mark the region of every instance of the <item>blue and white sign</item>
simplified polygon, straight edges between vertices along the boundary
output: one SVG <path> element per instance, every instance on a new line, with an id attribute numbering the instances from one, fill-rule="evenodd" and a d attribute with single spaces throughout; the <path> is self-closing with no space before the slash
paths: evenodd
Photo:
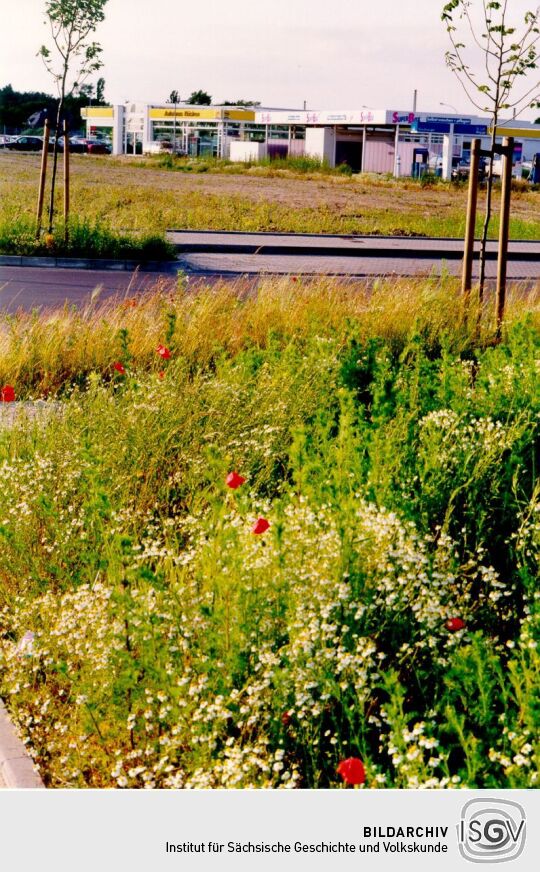
<path id="1" fill-rule="evenodd" d="M 463 121 L 435 120 L 434 121 L 417 119 L 412 123 L 411 128 L 414 132 L 439 133 L 450 133 L 450 129 L 453 124 L 453 133 L 457 134 L 475 136 L 482 136 L 487 134 L 487 126 L 483 125 L 473 124 L 468 121 L 464 122 Z"/>

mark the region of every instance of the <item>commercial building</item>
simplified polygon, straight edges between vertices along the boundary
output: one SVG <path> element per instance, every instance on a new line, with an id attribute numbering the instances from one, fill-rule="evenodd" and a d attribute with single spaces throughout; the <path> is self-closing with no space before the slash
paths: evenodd
<path id="1" fill-rule="evenodd" d="M 353 171 L 414 175 L 430 167 L 437 168 L 445 176 L 449 176 L 453 162 L 468 158 L 472 138 L 481 137 L 483 149 L 489 146 L 491 136 L 490 119 L 475 115 L 400 111 L 395 109 L 368 109 L 328 111 L 186 105 L 128 103 L 121 105 L 85 108 L 83 112 L 89 136 L 101 135 L 111 139 L 113 154 L 132 154 L 155 150 L 159 143 L 176 143 L 176 151 L 187 155 L 224 157 L 239 161 L 300 155 L 307 155 L 326 160 L 331 167 L 347 162 Z M 540 152 L 540 124 L 516 120 L 500 122 L 497 132 L 498 140 L 508 134 L 515 137 L 514 163 L 517 167 Z"/>

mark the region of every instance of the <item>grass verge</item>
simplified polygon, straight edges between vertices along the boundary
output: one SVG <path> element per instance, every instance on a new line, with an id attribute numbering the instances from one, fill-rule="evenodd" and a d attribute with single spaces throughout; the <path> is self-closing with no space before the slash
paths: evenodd
<path id="1" fill-rule="evenodd" d="M 219 167 L 216 173 L 209 164 L 208 172 L 171 172 L 156 166 L 160 158 L 149 160 L 148 167 L 139 167 L 137 158 L 114 159 L 74 155 L 71 193 L 73 214 L 83 215 L 92 223 L 96 222 L 119 234 L 162 234 L 168 229 L 196 229 L 431 236 L 463 236 L 467 193 L 465 187 L 440 184 L 422 188 L 415 180 L 370 176 L 350 177 L 322 172 L 295 172 L 270 166 L 255 166 L 238 173 L 235 168 Z M 0 214 L 3 223 L 24 216 L 31 224 L 39 173 L 38 161 L 28 155 L 0 155 Z M 521 189 L 513 194 L 510 234 L 513 239 L 540 239 L 538 192 Z M 477 234 L 481 228 L 484 193 L 480 192 Z M 489 234 L 495 237 L 499 229 L 494 219 Z M 497 212 L 499 195 L 496 191 L 493 205 Z"/>
<path id="2" fill-rule="evenodd" d="M 0 331 L 0 374 L 24 396 L 48 394 L 62 404 L 30 425 L 25 419 L 0 432 L 1 690 L 49 786 L 112 787 L 336 787 L 338 761 L 353 756 L 364 760 L 367 787 L 535 787 L 538 775 L 538 597 L 539 493 L 537 471 L 539 395 L 540 310 L 535 296 L 513 298 L 502 343 L 478 340 L 463 327 L 453 280 L 375 283 L 369 290 L 356 283 L 266 280 L 255 295 L 221 286 L 192 296 L 167 290 L 141 302 L 4 319 Z M 224 484 L 231 469 L 247 480 L 235 491 Z M 252 532 L 257 517 L 271 524 L 262 534 Z"/>
<path id="3" fill-rule="evenodd" d="M 143 232 L 136 234 L 120 233 L 105 225 L 97 219 L 75 219 L 70 222 L 67 242 L 63 226 L 57 226 L 52 234 L 44 233 L 36 240 L 35 223 L 27 216 L 11 216 L 0 219 L 0 254 L 9 255 L 73 257 L 104 259 L 126 259 L 140 262 L 174 260 L 176 253 L 174 247 L 167 242 L 163 235 L 156 232 Z"/>

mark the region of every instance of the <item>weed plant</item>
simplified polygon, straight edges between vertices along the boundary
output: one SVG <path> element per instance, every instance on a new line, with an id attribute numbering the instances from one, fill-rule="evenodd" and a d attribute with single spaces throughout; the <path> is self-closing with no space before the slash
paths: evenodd
<path id="1" fill-rule="evenodd" d="M 264 171 L 264 175 L 270 176 L 284 174 L 300 175 L 317 173 L 330 176 L 341 175 L 350 176 L 353 172 L 347 164 L 342 164 L 334 168 L 327 161 L 305 155 L 291 156 L 279 158 L 262 158 L 258 160 L 248 160 L 239 162 L 221 158 L 180 156 L 168 153 L 160 156 L 146 156 L 141 159 L 132 161 L 132 165 L 143 168 L 159 168 L 176 171 L 196 174 L 210 172 L 242 174 L 251 169 L 259 169 Z M 124 161 L 120 158 L 119 165 L 123 165 Z"/>
<path id="2" fill-rule="evenodd" d="M 366 768 L 366 788 L 518 788 L 538 786 L 539 593 L 536 589 L 540 535 L 538 460 L 540 310 L 534 293 L 511 300 L 503 341 L 496 345 L 464 327 L 453 280 L 386 281 L 370 286 L 289 278 L 263 281 L 256 292 L 241 285 L 193 292 L 162 288 L 152 297 L 90 308 L 4 318 L 0 334 L 0 373 L 23 396 L 50 396 L 49 414 L 29 422 L 22 408 L 13 426 L 0 429 L 1 691 L 49 787 L 337 787 L 339 760 L 360 756 Z M 233 469 L 247 480 L 233 491 L 224 480 Z M 271 524 L 262 534 L 252 532 L 257 517 Z"/>
<path id="3" fill-rule="evenodd" d="M 9 214 L 0 219 L 0 253 L 8 255 L 43 256 L 125 259 L 135 260 L 140 262 L 166 260 L 174 260 L 176 249 L 165 240 L 164 235 L 154 232 L 143 232 L 136 234 L 120 233 L 110 228 L 98 219 L 72 219 L 69 224 L 68 241 L 65 240 L 65 228 L 61 225 L 56 227 L 53 234 L 42 234 L 38 240 L 35 235 L 35 223 L 29 216 Z"/>

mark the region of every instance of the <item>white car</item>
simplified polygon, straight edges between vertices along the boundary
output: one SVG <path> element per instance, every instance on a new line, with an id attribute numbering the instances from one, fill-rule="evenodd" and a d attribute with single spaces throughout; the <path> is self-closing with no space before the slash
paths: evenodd
<path id="1" fill-rule="evenodd" d="M 144 143 L 143 148 L 143 154 L 157 154 L 168 153 L 172 152 L 172 143 L 167 140 L 156 140 L 154 141 L 149 141 Z"/>

